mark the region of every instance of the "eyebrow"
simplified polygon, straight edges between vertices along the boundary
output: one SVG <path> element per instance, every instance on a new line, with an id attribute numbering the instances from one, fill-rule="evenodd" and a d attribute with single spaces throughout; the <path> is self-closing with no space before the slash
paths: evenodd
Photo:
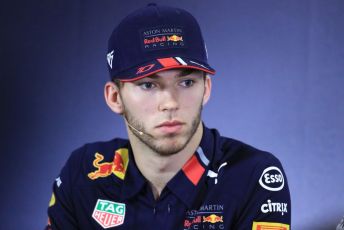
<path id="1" fill-rule="evenodd" d="M 182 71 L 175 77 L 182 77 L 187 76 L 195 72 L 201 72 L 200 70 L 189 68 L 184 68 L 186 69 L 182 69 Z M 145 77 L 147 78 L 151 78 L 152 79 L 156 77 L 159 77 L 158 73 L 156 73 L 150 76 Z"/>

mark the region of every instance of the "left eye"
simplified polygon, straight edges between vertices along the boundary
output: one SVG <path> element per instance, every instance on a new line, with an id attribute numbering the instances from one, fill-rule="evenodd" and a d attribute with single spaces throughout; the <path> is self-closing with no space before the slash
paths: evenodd
<path id="1" fill-rule="evenodd" d="M 182 85 L 184 87 L 191 87 L 194 83 L 194 81 L 190 79 L 187 79 L 182 81 L 181 80 L 180 85 Z"/>

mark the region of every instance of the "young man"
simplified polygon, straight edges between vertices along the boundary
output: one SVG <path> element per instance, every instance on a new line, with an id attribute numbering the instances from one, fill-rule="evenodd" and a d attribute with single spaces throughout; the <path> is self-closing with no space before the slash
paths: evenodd
<path id="1" fill-rule="evenodd" d="M 211 77 L 216 72 L 208 65 L 205 45 L 198 24 L 191 14 L 181 9 L 167 7 L 150 4 L 126 17 L 114 30 L 109 41 L 107 60 L 112 81 L 106 83 L 104 91 L 107 104 L 113 112 L 122 115 L 127 128 L 129 140 L 119 139 L 88 144 L 74 151 L 54 184 L 52 197 L 48 210 L 49 220 L 48 229 L 171 229 L 275 229 L 283 230 L 290 229 L 290 197 L 286 178 L 280 163 L 273 155 L 256 149 L 233 139 L 223 137 L 214 129 L 208 129 L 201 121 L 202 107 L 208 102 L 211 91 Z"/>

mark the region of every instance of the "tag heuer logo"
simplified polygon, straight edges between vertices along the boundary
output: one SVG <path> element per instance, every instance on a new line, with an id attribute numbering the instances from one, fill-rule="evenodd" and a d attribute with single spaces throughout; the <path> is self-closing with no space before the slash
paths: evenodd
<path id="1" fill-rule="evenodd" d="M 92 216 L 103 228 L 109 228 L 113 227 L 118 226 L 124 223 L 125 213 L 125 204 L 121 203 L 118 203 L 110 201 L 98 199 L 94 210 Z"/>

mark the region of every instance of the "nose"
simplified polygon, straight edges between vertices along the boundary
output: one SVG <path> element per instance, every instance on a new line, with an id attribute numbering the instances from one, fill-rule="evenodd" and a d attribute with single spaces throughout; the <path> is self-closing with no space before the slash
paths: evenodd
<path id="1" fill-rule="evenodd" d="M 161 111 L 170 111 L 177 110 L 179 106 L 177 94 L 175 91 L 175 90 L 170 89 L 166 89 L 160 92 L 162 93 L 159 96 L 159 103 L 158 110 Z"/>

